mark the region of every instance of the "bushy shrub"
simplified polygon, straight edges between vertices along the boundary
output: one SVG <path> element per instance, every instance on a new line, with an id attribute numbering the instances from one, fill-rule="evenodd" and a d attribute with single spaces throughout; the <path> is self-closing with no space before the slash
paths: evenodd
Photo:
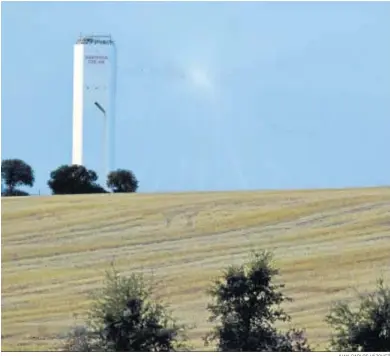
<path id="1" fill-rule="evenodd" d="M 239 266 L 232 266 L 225 270 L 221 278 L 217 280 L 209 291 L 214 302 L 207 307 L 211 314 L 209 321 L 217 323 L 213 331 L 206 335 L 205 340 L 206 345 L 215 340 L 217 347 L 217 351 L 233 352 L 264 351 L 270 352 L 293 351 L 310 351 L 302 330 L 291 329 L 288 333 L 277 330 L 274 324 L 278 321 L 283 322 L 291 321 L 289 317 L 280 306 L 281 303 L 290 299 L 284 296 L 281 290 L 285 285 L 277 285 L 273 283 L 273 279 L 279 271 L 271 266 L 272 255 L 266 252 L 254 253 L 249 263 Z"/>
<path id="2" fill-rule="evenodd" d="M 383 280 L 379 280 L 376 291 L 365 296 L 361 295 L 358 296 L 360 303 L 358 307 L 354 310 L 346 302 L 340 302 L 335 304 L 326 318 L 326 322 L 330 325 L 333 330 L 330 345 L 331 351 L 360 352 L 377 352 L 390 351 L 390 288 L 384 286 Z"/>
<path id="3" fill-rule="evenodd" d="M 145 351 L 169 351 L 188 350 L 186 327 L 178 323 L 171 315 L 166 305 L 157 299 L 153 299 L 154 284 L 145 282 L 143 275 L 134 273 L 127 277 L 121 277 L 113 266 L 107 273 L 103 288 L 93 295 L 93 300 L 85 326 L 74 328 L 69 335 L 64 347 L 64 351 L 73 351 L 117 352 L 132 351 L 136 352 Z"/>

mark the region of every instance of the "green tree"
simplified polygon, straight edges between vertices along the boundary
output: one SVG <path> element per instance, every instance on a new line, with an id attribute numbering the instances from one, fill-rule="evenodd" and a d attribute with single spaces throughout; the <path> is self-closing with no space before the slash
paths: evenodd
<path id="1" fill-rule="evenodd" d="M 109 352 L 150 351 L 167 351 L 188 350 L 187 339 L 184 325 L 179 325 L 162 302 L 152 297 L 155 291 L 156 284 L 146 283 L 142 274 L 132 274 L 128 277 L 121 277 L 114 267 L 106 275 L 104 287 L 93 295 L 93 302 L 85 326 L 73 329 L 64 347 L 64 351 L 91 351 L 100 352 L 105 351 Z"/>
<path id="2" fill-rule="evenodd" d="M 272 352 L 311 351 L 304 336 L 303 331 L 292 329 L 286 332 L 278 331 L 274 324 L 278 322 L 289 322 L 290 318 L 279 305 L 283 302 L 290 299 L 284 296 L 281 290 L 285 285 L 275 285 L 271 280 L 278 274 L 278 270 L 272 267 L 272 254 L 265 252 L 260 253 L 254 253 L 249 263 L 239 266 L 230 266 L 214 284 L 208 293 L 213 299 L 213 303 L 208 305 L 208 309 L 211 313 L 209 321 L 217 324 L 213 330 L 205 336 L 206 345 L 213 341 L 217 342 L 217 351 L 234 352 L 263 351 Z"/>
<path id="3" fill-rule="evenodd" d="M 132 193 L 137 191 L 139 183 L 135 175 L 132 171 L 128 170 L 118 169 L 118 170 L 110 172 L 107 178 L 107 186 L 112 189 L 114 193 Z"/>
<path id="4" fill-rule="evenodd" d="M 89 170 L 85 167 L 81 165 L 63 165 L 51 172 L 50 179 L 48 183 L 49 188 L 51 189 L 53 194 L 78 194 L 101 193 L 107 192 L 100 186 L 96 182 L 98 178 L 97 174 L 93 170 Z"/>
<path id="5" fill-rule="evenodd" d="M 326 318 L 326 322 L 333 329 L 333 333 L 331 337 L 330 346 L 331 351 L 360 352 L 390 352 L 390 288 L 383 285 L 383 280 L 379 280 L 377 288 L 374 292 L 367 295 L 359 295 L 360 304 L 354 311 L 346 302 L 340 302 L 335 304 Z"/>
<path id="6" fill-rule="evenodd" d="M 24 185 L 32 187 L 34 183 L 35 179 L 34 174 L 32 167 L 22 160 L 18 159 L 6 159 L 2 161 L 2 168 L 1 166 L 2 174 L 2 179 L 6 186 L 6 188 L 2 195 L 10 196 L 17 195 L 27 195 L 29 194 L 15 188 L 21 185 Z"/>

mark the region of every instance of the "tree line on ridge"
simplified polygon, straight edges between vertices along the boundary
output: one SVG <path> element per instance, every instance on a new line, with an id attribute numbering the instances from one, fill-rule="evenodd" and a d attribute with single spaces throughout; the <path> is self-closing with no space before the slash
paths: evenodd
<path id="1" fill-rule="evenodd" d="M 130 170 L 122 169 L 118 169 L 109 173 L 107 177 L 106 184 L 110 191 L 107 190 L 97 183 L 98 179 L 96 172 L 81 165 L 62 165 L 50 173 L 50 178 L 47 183 L 53 195 L 66 194 L 75 194 L 106 193 L 111 192 L 116 193 L 133 193 L 137 191 L 139 183 L 134 173 Z M 22 160 L 18 159 L 4 159 L 1 166 L 2 174 L 2 196 L 27 196 L 30 194 L 18 188 L 22 186 L 33 187 L 35 180 L 35 173 L 31 166 Z"/>

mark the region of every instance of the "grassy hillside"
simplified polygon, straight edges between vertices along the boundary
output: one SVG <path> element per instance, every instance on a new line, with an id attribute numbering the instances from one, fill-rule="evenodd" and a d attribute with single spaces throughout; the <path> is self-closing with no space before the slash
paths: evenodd
<path id="1" fill-rule="evenodd" d="M 105 270 L 114 258 L 119 270 L 125 272 L 139 271 L 152 272 L 165 283 L 161 293 L 171 304 L 176 316 L 185 322 L 197 324 L 191 334 L 192 342 L 199 349 L 203 349 L 201 338 L 208 329 L 205 290 L 221 269 L 231 263 L 242 263 L 251 249 L 262 248 L 274 251 L 276 265 L 281 269 L 281 280 L 286 283 L 286 293 L 294 298 L 294 302 L 286 306 L 297 326 L 307 328 L 310 343 L 319 343 L 319 350 L 325 345 L 329 331 L 323 320 L 332 301 L 345 300 L 354 296 L 354 289 L 372 290 L 381 272 L 388 282 L 390 278 L 390 188 L 320 191 L 248 192 L 148 195 L 144 194 L 13 198 L 2 198 L 2 350 L 46 350 L 58 342 L 58 336 L 75 323 L 75 313 L 81 318 L 88 305 L 88 293 L 101 285 Z"/>

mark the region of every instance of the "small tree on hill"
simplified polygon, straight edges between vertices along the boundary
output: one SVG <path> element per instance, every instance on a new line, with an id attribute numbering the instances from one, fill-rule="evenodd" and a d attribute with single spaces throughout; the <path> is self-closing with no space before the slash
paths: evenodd
<path id="1" fill-rule="evenodd" d="M 147 284 L 141 274 L 133 274 L 128 277 L 121 277 L 114 268 L 107 273 L 104 288 L 94 295 L 92 306 L 88 314 L 86 326 L 73 329 L 65 345 L 64 351 L 126 352 L 159 351 L 170 351 L 187 350 L 185 329 L 184 325 L 179 325 L 160 301 L 151 299 L 154 289 L 152 284 Z"/>
<path id="2" fill-rule="evenodd" d="M 107 192 L 100 186 L 96 182 L 98 178 L 97 174 L 93 170 L 89 170 L 85 167 L 80 165 L 64 165 L 51 172 L 50 179 L 48 183 L 49 188 L 51 189 L 53 194 L 78 194 L 101 193 Z"/>
<path id="3" fill-rule="evenodd" d="M 333 328 L 334 332 L 331 338 L 330 347 L 331 351 L 348 352 L 390 352 L 390 288 L 384 286 L 383 280 L 379 280 L 377 290 L 365 296 L 363 295 L 359 296 L 360 304 L 357 309 L 352 310 L 348 304 L 341 302 L 334 305 L 326 318 L 326 322 Z"/>
<path id="4" fill-rule="evenodd" d="M 22 185 L 26 185 L 32 187 L 35 181 L 34 172 L 30 165 L 19 159 L 7 159 L 2 161 L 2 168 L 1 166 L 2 174 L 2 179 L 6 186 L 6 190 L 1 194 L 6 196 L 23 195 L 27 195 L 29 194 L 20 190 L 16 189 L 16 187 Z"/>
<path id="5" fill-rule="evenodd" d="M 217 351 L 232 352 L 266 351 L 273 352 L 310 351 L 302 330 L 292 330 L 285 332 L 279 332 L 274 325 L 276 321 L 285 322 L 291 319 L 280 306 L 282 302 L 290 299 L 284 296 L 280 290 L 285 286 L 272 283 L 272 278 L 278 274 L 278 270 L 271 266 L 271 256 L 268 252 L 254 254 L 250 262 L 241 266 L 231 266 L 223 274 L 222 278 L 216 281 L 209 293 L 213 299 L 213 303 L 208 305 L 208 309 L 211 313 L 210 322 L 218 322 L 213 331 L 206 335 L 205 341 L 206 345 L 211 341 L 217 341 Z"/>
<path id="6" fill-rule="evenodd" d="M 132 193 L 137 191 L 139 183 L 133 172 L 129 170 L 118 169 L 118 170 L 110 172 L 107 178 L 107 186 L 112 189 L 114 193 Z"/>

